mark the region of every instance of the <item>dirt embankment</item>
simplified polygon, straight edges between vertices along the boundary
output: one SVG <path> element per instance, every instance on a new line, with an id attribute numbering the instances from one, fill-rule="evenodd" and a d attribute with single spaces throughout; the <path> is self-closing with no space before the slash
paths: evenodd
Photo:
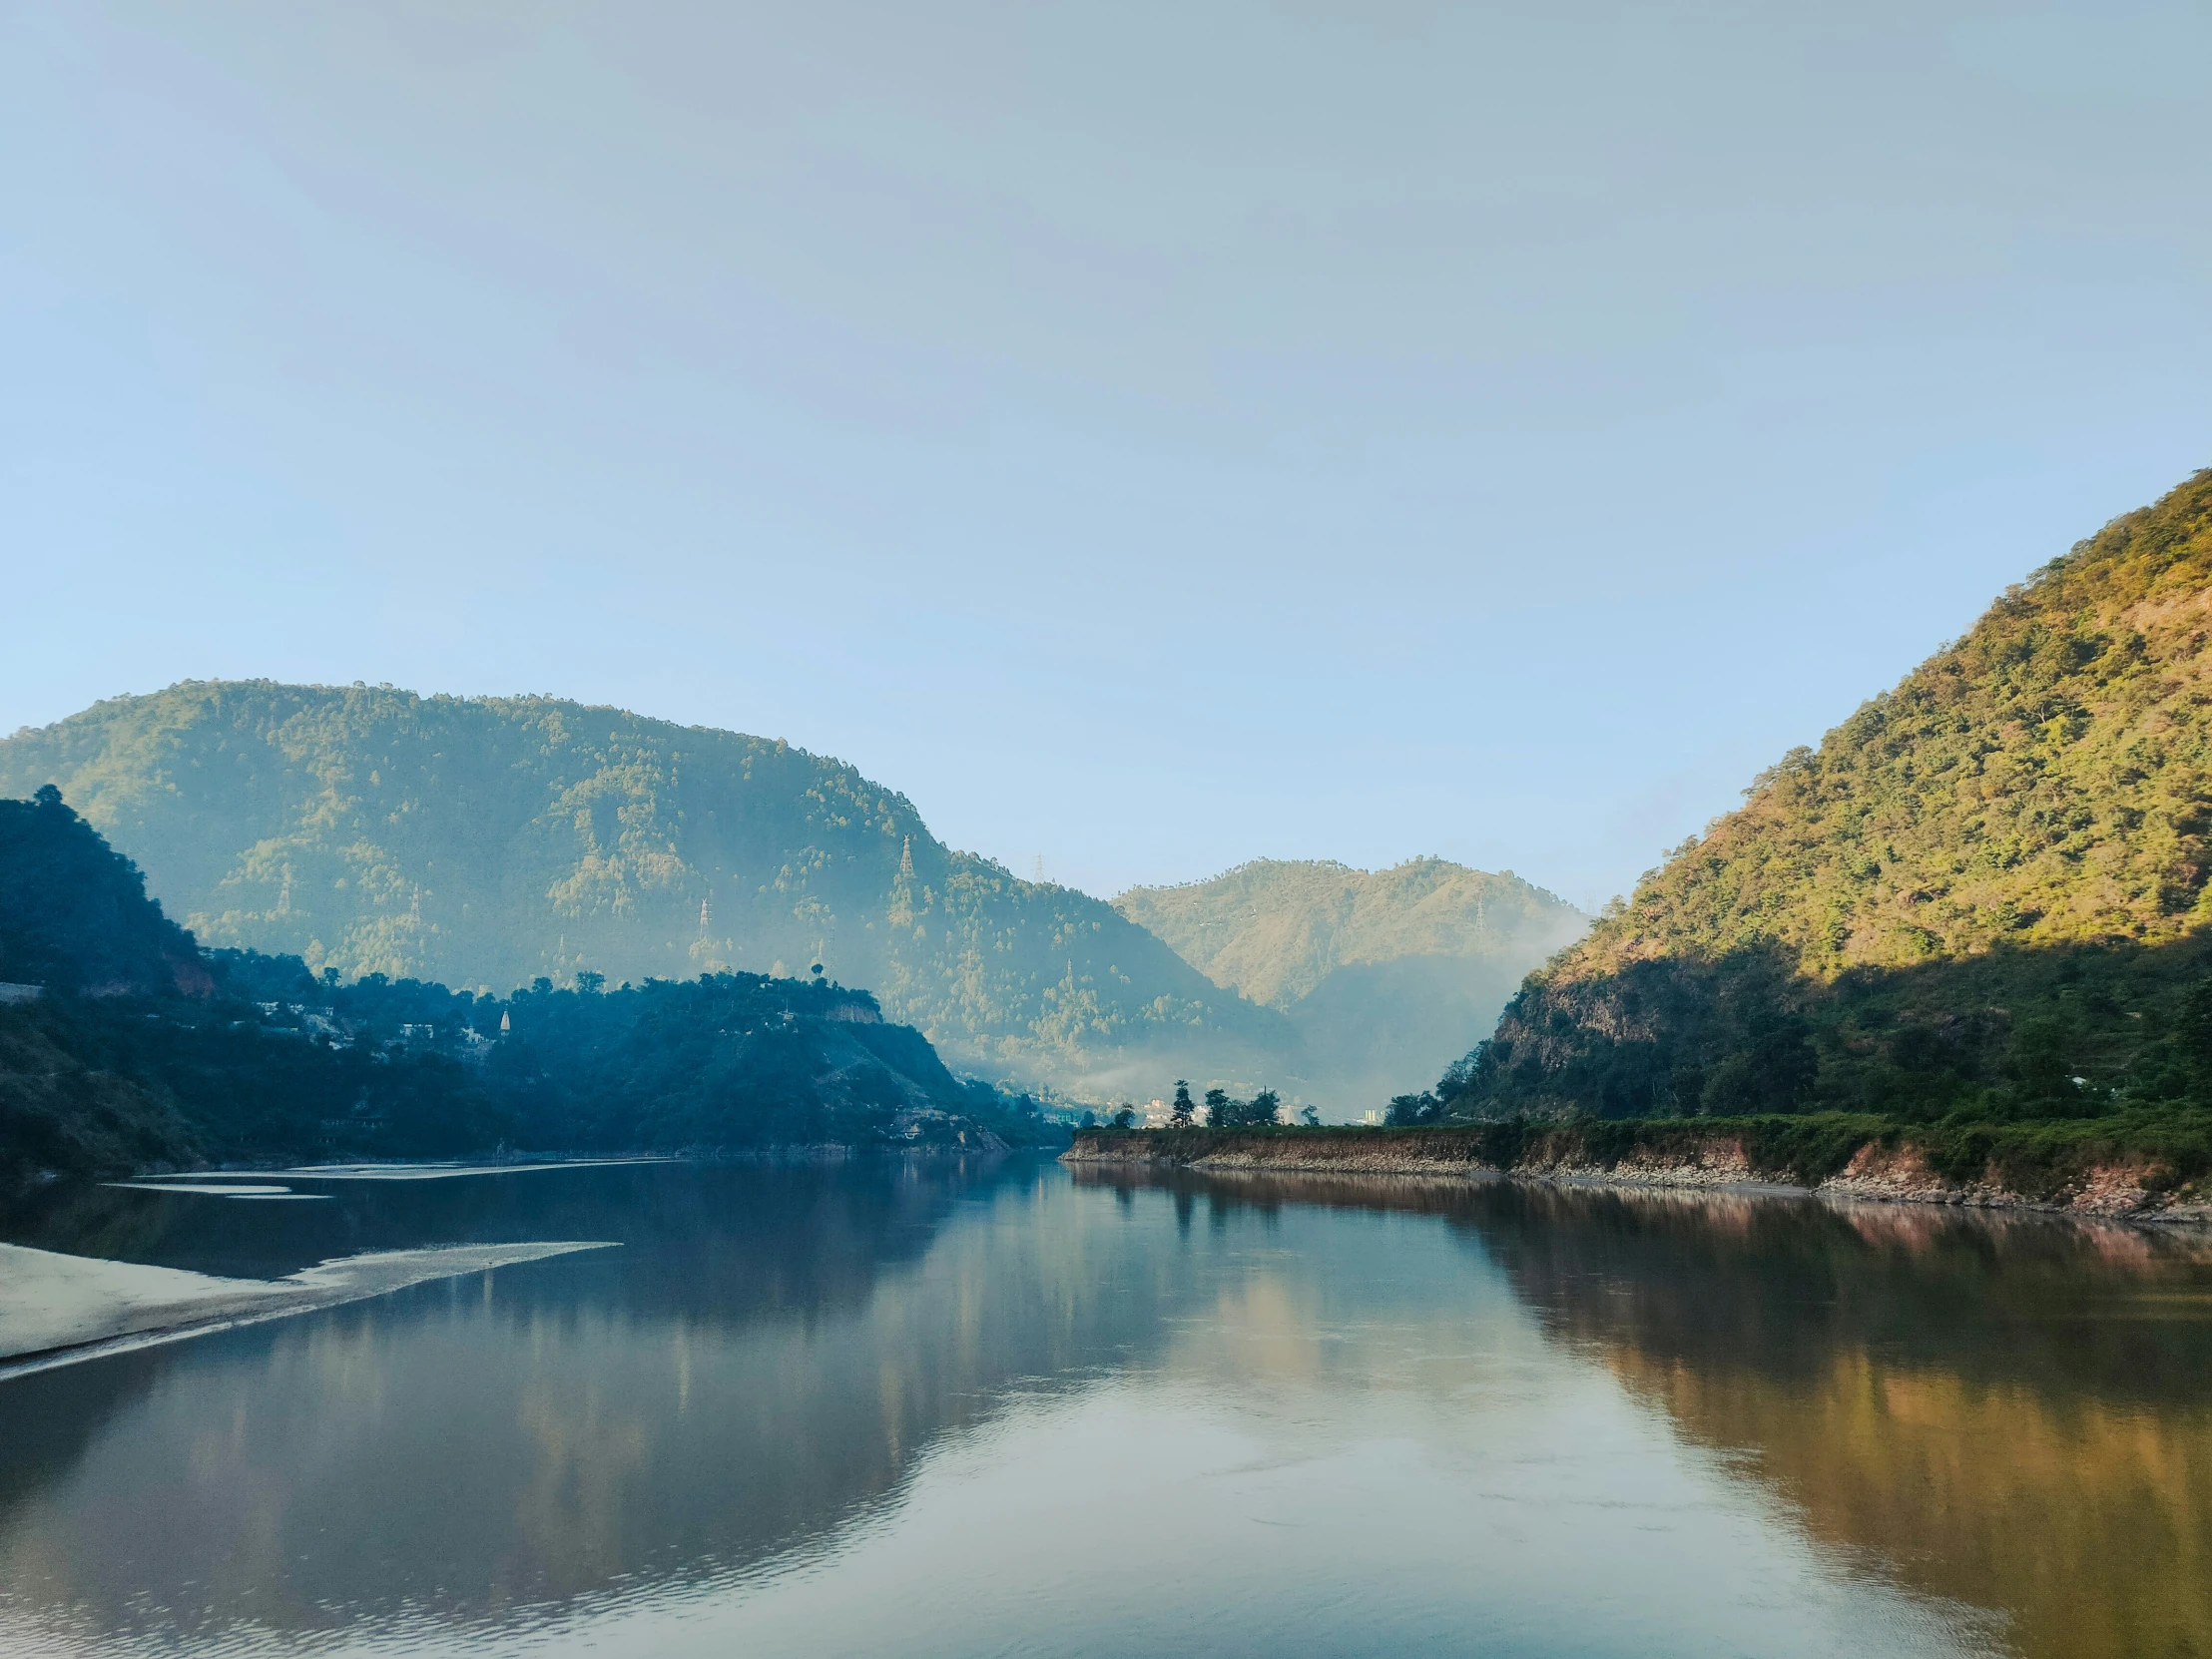
<path id="1" fill-rule="evenodd" d="M 1784 1185 L 1848 1198 L 2212 1223 L 2212 1197 L 2176 1181 L 2171 1171 L 2141 1160 L 2090 1166 L 2021 1188 L 1992 1165 L 1975 1178 L 1956 1180 L 1937 1172 L 1922 1148 L 1884 1137 L 1830 1139 L 1826 1147 L 1810 1146 L 1802 1135 L 1780 1142 L 1758 1133 L 1703 1132 L 1684 1125 L 1484 1125 L 1445 1129 L 1404 1129 L 1078 1131 L 1063 1161 L 1079 1164 L 1155 1164 L 1218 1171 L 1483 1176 L 1673 1188 Z"/>
<path id="2" fill-rule="evenodd" d="M 2139 1159 L 2089 1165 L 2048 1193 L 2029 1197 L 2011 1189 L 1995 1169 L 1986 1170 L 1980 1179 L 1953 1182 L 1932 1168 L 1924 1151 L 1907 1143 L 1892 1147 L 1870 1142 L 1857 1150 L 1844 1170 L 1822 1182 L 1818 1190 L 1842 1196 L 1902 1202 L 2000 1207 L 2026 1207 L 2108 1217 L 2152 1217 L 2168 1220 L 2212 1221 L 2212 1195 L 2176 1187 L 2167 1168 Z"/>

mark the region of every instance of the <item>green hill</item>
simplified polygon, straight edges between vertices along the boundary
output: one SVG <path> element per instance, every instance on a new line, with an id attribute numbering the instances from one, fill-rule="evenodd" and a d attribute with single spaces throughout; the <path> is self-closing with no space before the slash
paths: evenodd
<path id="1" fill-rule="evenodd" d="M 1428 1110 L 1455 1117 L 1585 1112 L 1615 1117 L 1847 1108 L 1910 1121 L 2088 1120 L 2182 1110 L 2212 1097 L 2212 473 L 2200 473 L 2153 506 L 2120 518 L 2001 597 L 1969 632 L 1828 734 L 1817 751 L 1797 750 L 1753 783 L 1744 806 L 1677 849 L 1578 945 L 1525 983 L 1489 1040 L 1446 1076 Z"/>
<path id="2" fill-rule="evenodd" d="M 1255 860 L 1208 880 L 1172 886 L 1133 888 L 1113 900 L 1119 912 L 1161 937 L 1216 984 L 1284 1012 L 1300 1027 L 1312 1072 L 1338 1080 L 1348 1101 L 1380 1098 L 1431 1078 L 1465 1043 L 1467 1032 L 1489 1026 L 1524 974 L 1585 931 L 1589 917 L 1509 872 L 1492 874 L 1429 856 L 1372 873 L 1329 861 Z"/>
<path id="3" fill-rule="evenodd" d="M 1196 1077 L 1280 1068 L 1297 1043 L 1288 1021 L 1223 991 L 1106 903 L 941 845 L 905 799 L 843 766 L 781 743 L 542 698 L 471 699 L 253 682 L 183 684 L 157 694 L 111 700 L 52 726 L 0 740 L 0 796 L 52 784 L 146 873 L 203 943 L 296 954 L 310 967 L 496 988 L 593 969 L 615 982 L 743 969 L 776 976 L 823 963 L 832 978 L 873 988 L 883 1008 L 974 1069 L 1090 1092 L 1149 1085 L 1182 1069 Z"/>
<path id="4" fill-rule="evenodd" d="M 1044 1132 L 1032 1107 L 951 1075 L 919 1032 L 883 1020 L 872 996 L 829 983 L 723 972 L 606 991 L 592 981 L 557 991 L 545 980 L 503 998 L 372 973 L 350 983 L 312 975 L 298 958 L 223 949 L 207 954 L 148 897 L 141 874 L 49 789 L 36 802 L 0 801 L 0 964 L 18 976 L 0 1005 L 0 1191 L 44 1175 L 101 1174 L 208 1162 L 462 1155 L 512 1147 L 561 1151 L 1029 1141 Z"/>

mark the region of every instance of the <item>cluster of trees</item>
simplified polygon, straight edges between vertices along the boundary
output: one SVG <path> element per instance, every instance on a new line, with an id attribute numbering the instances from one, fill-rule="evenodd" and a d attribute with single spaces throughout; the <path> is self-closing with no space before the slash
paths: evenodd
<path id="1" fill-rule="evenodd" d="M 1042 1142 L 1050 1135 L 1035 1101 L 954 1077 L 918 1031 L 883 1020 L 873 996 L 829 982 L 726 972 L 606 988 L 605 975 L 584 970 L 559 990 L 548 975 L 505 998 L 374 972 L 347 983 L 333 967 L 314 974 L 300 958 L 234 948 L 205 952 L 146 895 L 143 875 L 51 792 L 34 802 L 0 803 L 0 966 L 40 988 L 36 997 L 0 1003 L 0 1181 L 208 1161 L 446 1156 L 504 1150 L 730 1149 L 802 1144 L 984 1145 Z"/>
<path id="2" fill-rule="evenodd" d="M 1272 1089 L 1262 1089 L 1247 1101 L 1233 1098 L 1222 1088 L 1207 1089 L 1204 1100 L 1208 1127 L 1226 1129 L 1272 1126 L 1277 1123 L 1280 1109 L 1280 1098 Z"/>
<path id="3" fill-rule="evenodd" d="M 1197 1126 L 1203 1109 L 1206 1127 L 1225 1129 L 1257 1128 L 1276 1125 L 1282 1121 L 1283 1108 L 1278 1092 L 1264 1088 L 1248 1100 L 1233 1099 L 1223 1087 L 1207 1088 L 1202 1101 L 1194 1100 L 1187 1079 L 1176 1080 L 1169 1126 L 1182 1129 Z M 1139 1115 L 1135 1107 L 1126 1103 L 1105 1115 L 1103 1126 L 1127 1130 L 1138 1126 Z M 1320 1118 L 1314 1106 L 1300 1108 L 1295 1121 L 1306 1126 L 1319 1126 Z M 1084 1111 L 1077 1126 L 1084 1128 L 1099 1126 L 1101 1121 L 1094 1111 Z"/>

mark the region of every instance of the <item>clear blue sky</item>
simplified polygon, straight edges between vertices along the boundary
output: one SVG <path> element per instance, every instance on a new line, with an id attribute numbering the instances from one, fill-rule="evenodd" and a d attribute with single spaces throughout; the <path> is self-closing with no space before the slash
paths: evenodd
<path id="1" fill-rule="evenodd" d="M 96 4 L 0 6 L 0 730 L 183 678 L 265 676 L 468 692 L 545 691 L 789 739 L 905 791 L 944 838 L 1102 893 L 1272 854 L 1382 864 L 1422 850 L 1520 872 L 1592 905 L 1972 618 L 2000 587 L 2212 459 L 2212 8 L 2165 5 L 1142 4 Z"/>

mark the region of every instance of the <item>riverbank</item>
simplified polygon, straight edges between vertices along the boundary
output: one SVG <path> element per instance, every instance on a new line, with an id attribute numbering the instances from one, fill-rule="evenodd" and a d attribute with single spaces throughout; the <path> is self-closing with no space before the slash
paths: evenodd
<path id="1" fill-rule="evenodd" d="M 1877 1120 L 1842 1113 L 1780 1118 L 1540 1124 L 1504 1123 L 1405 1129 L 1337 1127 L 1242 1130 L 1079 1130 L 1063 1161 L 1073 1164 L 1154 1164 L 1220 1171 L 1478 1176 L 1668 1188 L 1775 1186 L 1861 1200 L 2028 1210 L 2179 1223 L 2212 1223 L 2212 1195 L 2197 1147 L 2187 1140 L 2171 1145 L 2122 1125 L 2094 1129 L 2046 1124 L 1922 1134 Z"/>
<path id="2" fill-rule="evenodd" d="M 132 1349 L 363 1300 L 422 1283 L 585 1250 L 611 1248 L 607 1243 L 566 1241 L 378 1252 L 336 1259 L 275 1281 L 238 1279 L 0 1244 L 0 1379 Z"/>

